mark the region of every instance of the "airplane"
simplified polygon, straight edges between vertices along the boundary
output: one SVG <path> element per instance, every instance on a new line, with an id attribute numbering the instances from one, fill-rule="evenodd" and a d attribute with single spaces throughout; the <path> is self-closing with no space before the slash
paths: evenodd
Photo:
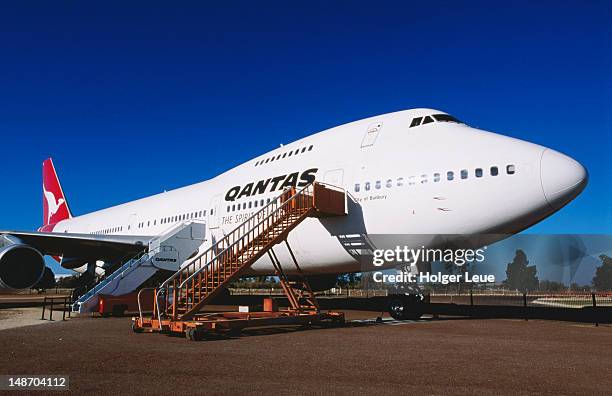
<path id="1" fill-rule="evenodd" d="M 311 279 L 313 289 L 322 290 L 332 287 L 338 274 L 369 270 L 350 244 L 356 239 L 370 248 L 410 241 L 415 246 L 440 246 L 440 235 L 494 235 L 471 243 L 472 247 L 485 245 L 522 231 L 553 214 L 579 195 L 588 183 L 588 171 L 575 160 L 550 148 L 472 127 L 443 111 L 421 108 L 385 114 L 348 123 L 302 138 L 261 155 L 206 181 L 76 217 L 72 213 L 51 159 L 43 161 L 43 226 L 34 232 L 4 231 L 0 233 L 11 244 L 0 251 L 0 287 L 16 289 L 29 287 L 42 277 L 45 255 L 53 256 L 64 268 L 101 275 L 124 257 L 138 253 L 148 237 L 157 236 L 180 222 L 192 221 L 205 223 L 206 237 L 198 251 L 202 251 L 241 223 L 288 187 L 302 187 L 316 180 L 345 189 L 348 195 L 348 215 L 334 218 L 308 218 L 289 234 L 288 239 L 303 273 Z M 263 256 L 250 269 L 248 275 L 274 275 L 274 266 Z M 279 260 L 290 260 L 289 251 L 278 250 Z"/>

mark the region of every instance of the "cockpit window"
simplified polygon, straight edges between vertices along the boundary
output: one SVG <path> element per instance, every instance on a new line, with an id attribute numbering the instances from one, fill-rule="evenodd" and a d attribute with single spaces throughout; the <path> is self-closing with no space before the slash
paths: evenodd
<path id="1" fill-rule="evenodd" d="M 461 123 L 461 121 L 450 115 L 446 114 L 436 114 L 432 116 L 439 122 L 448 122 Z"/>
<path id="2" fill-rule="evenodd" d="M 423 121 L 423 124 L 426 124 L 434 122 L 434 121 L 431 116 L 426 116 Z"/>
<path id="3" fill-rule="evenodd" d="M 434 123 L 434 118 L 436 122 L 443 122 L 462 123 L 461 121 L 450 115 L 446 114 L 435 114 L 413 118 L 410 125 L 410 128 L 416 127 L 430 123 Z"/>

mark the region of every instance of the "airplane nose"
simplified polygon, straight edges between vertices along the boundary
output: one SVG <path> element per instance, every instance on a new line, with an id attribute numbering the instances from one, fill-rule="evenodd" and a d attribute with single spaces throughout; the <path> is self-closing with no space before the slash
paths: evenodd
<path id="1" fill-rule="evenodd" d="M 588 172 L 580 163 L 569 157 L 556 151 L 549 149 L 545 149 L 541 157 L 540 172 L 542 188 L 547 201 L 552 208 L 556 210 L 562 207 L 576 197 L 585 187 L 588 181 Z"/>

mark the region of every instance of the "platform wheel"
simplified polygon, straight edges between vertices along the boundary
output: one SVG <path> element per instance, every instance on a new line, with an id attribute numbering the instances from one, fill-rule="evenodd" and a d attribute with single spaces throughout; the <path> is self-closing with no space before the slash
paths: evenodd
<path id="1" fill-rule="evenodd" d="M 309 321 L 306 322 L 301 324 L 299 328 L 299 330 L 307 330 L 312 328 L 313 324 L 313 322 L 309 320 Z"/>
<path id="2" fill-rule="evenodd" d="M 196 328 L 188 328 L 186 331 L 186 338 L 190 341 L 199 341 L 203 339 L 203 331 L 199 330 Z"/>
<path id="3" fill-rule="evenodd" d="M 231 328 L 231 329 L 227 331 L 227 335 L 231 337 L 237 337 L 241 335 L 242 333 L 242 329 L 240 328 Z"/>

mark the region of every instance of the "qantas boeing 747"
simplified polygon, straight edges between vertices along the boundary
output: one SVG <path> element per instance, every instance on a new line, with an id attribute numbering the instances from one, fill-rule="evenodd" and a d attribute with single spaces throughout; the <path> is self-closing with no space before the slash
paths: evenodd
<path id="1" fill-rule="evenodd" d="M 127 257 L 136 255 L 146 248 L 148 241 L 183 223 L 199 223 L 203 234 L 191 251 L 181 256 L 174 270 L 187 263 L 290 187 L 301 188 L 316 180 L 347 191 L 347 212 L 345 216 L 306 219 L 289 234 L 288 240 L 304 274 L 321 281 L 321 288 L 331 286 L 337 274 L 363 271 L 362 263 L 346 243 L 347 238 L 355 238 L 380 248 L 375 235 L 410 236 L 412 245 L 427 247 L 440 242 L 436 235 L 510 235 L 521 231 L 553 214 L 577 196 L 587 184 L 588 175 L 584 167 L 572 158 L 546 147 L 474 128 L 441 111 L 423 108 L 390 113 L 353 122 L 308 136 L 252 159 L 210 180 L 84 215 L 73 216 L 51 159 L 43 161 L 43 225 L 37 232 L 5 231 L 0 234 L 10 243 L 0 251 L 0 288 L 20 289 L 30 287 L 40 279 L 45 268 L 43 255 L 53 256 L 65 268 L 81 272 L 110 273 Z M 264 255 L 248 269 L 248 274 L 275 275 L 273 264 Z M 277 249 L 279 260 L 292 260 L 289 250 Z"/>

